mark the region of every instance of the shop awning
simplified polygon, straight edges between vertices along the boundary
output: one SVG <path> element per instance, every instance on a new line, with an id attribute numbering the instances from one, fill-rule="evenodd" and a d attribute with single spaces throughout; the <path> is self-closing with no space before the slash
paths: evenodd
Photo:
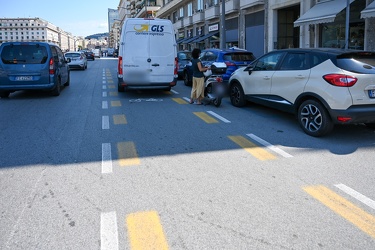
<path id="1" fill-rule="evenodd" d="M 200 35 L 199 35 L 192 37 L 184 41 L 182 41 L 182 43 L 187 44 L 192 42 L 196 39 L 200 37 Z"/>
<path id="2" fill-rule="evenodd" d="M 334 18 L 335 19 L 337 14 L 347 7 L 347 0 L 331 0 L 333 1 L 320 2 L 315 5 L 310 9 L 294 22 L 294 27 L 300 26 L 303 25 L 316 24 L 334 22 Z M 351 3 L 355 0 L 350 0 L 350 4 Z"/>
<path id="3" fill-rule="evenodd" d="M 210 33 L 209 33 L 201 37 L 194 41 L 195 42 L 200 42 L 206 39 L 215 35 L 217 35 L 220 33 L 218 32 L 212 32 Z"/>
<path id="4" fill-rule="evenodd" d="M 366 18 L 375 17 L 375 1 L 373 2 L 366 7 L 365 9 L 361 11 L 361 18 Z"/>
<path id="5" fill-rule="evenodd" d="M 181 38 L 183 39 L 179 39 L 179 40 L 175 42 L 178 44 L 179 44 L 186 40 L 191 39 L 189 38 Z"/>

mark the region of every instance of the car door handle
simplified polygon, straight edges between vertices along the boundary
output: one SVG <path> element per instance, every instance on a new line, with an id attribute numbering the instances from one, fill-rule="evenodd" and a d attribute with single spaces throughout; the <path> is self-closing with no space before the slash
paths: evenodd
<path id="1" fill-rule="evenodd" d="M 266 80 L 270 80 L 272 78 L 268 76 L 264 76 L 263 79 Z"/>
<path id="2" fill-rule="evenodd" d="M 296 78 L 299 79 L 304 79 L 306 77 L 303 75 L 297 75 Z"/>
<path id="3" fill-rule="evenodd" d="M 152 64 L 152 66 L 161 66 L 158 64 Z"/>

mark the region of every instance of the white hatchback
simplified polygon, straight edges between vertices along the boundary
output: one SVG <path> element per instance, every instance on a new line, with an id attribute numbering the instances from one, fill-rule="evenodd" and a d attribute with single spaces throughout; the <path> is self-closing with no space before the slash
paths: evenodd
<path id="1" fill-rule="evenodd" d="M 87 69 L 87 59 L 85 53 L 81 51 L 76 51 L 78 52 L 69 52 L 65 53 L 65 58 L 69 58 L 70 60 L 70 62 L 68 64 L 70 69 L 80 69 L 84 70 Z"/>
<path id="2" fill-rule="evenodd" d="M 231 103 L 235 106 L 245 106 L 246 100 L 296 114 L 298 121 L 305 133 L 314 136 L 322 136 L 330 132 L 336 124 L 344 124 L 363 123 L 371 127 L 375 127 L 375 52 L 334 49 L 286 49 L 267 53 L 253 62 L 249 67 L 239 69 L 233 73 L 229 80 L 229 92 Z"/>

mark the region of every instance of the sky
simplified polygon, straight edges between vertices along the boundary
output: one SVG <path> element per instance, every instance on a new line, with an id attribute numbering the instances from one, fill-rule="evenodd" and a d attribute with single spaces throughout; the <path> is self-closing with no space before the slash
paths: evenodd
<path id="1" fill-rule="evenodd" d="M 0 7 L 0 18 L 31 18 L 38 17 L 47 21 L 67 32 L 71 32 L 73 36 L 86 36 L 98 33 L 108 32 L 108 8 L 115 9 L 119 6 L 120 0 L 96 0 L 92 1 L 88 0 L 60 0 L 56 1 L 46 0 L 1 0 Z"/>

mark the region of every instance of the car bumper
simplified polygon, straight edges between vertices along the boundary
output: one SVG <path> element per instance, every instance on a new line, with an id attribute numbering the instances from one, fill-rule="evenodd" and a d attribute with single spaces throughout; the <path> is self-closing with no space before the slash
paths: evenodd
<path id="1" fill-rule="evenodd" d="M 333 121 L 338 124 L 346 124 L 367 123 L 375 123 L 375 105 L 355 105 L 357 106 L 353 106 L 349 107 L 347 110 L 331 110 L 331 116 Z M 342 122 L 337 119 L 341 117 L 348 118 L 352 118 L 346 122 Z"/>

